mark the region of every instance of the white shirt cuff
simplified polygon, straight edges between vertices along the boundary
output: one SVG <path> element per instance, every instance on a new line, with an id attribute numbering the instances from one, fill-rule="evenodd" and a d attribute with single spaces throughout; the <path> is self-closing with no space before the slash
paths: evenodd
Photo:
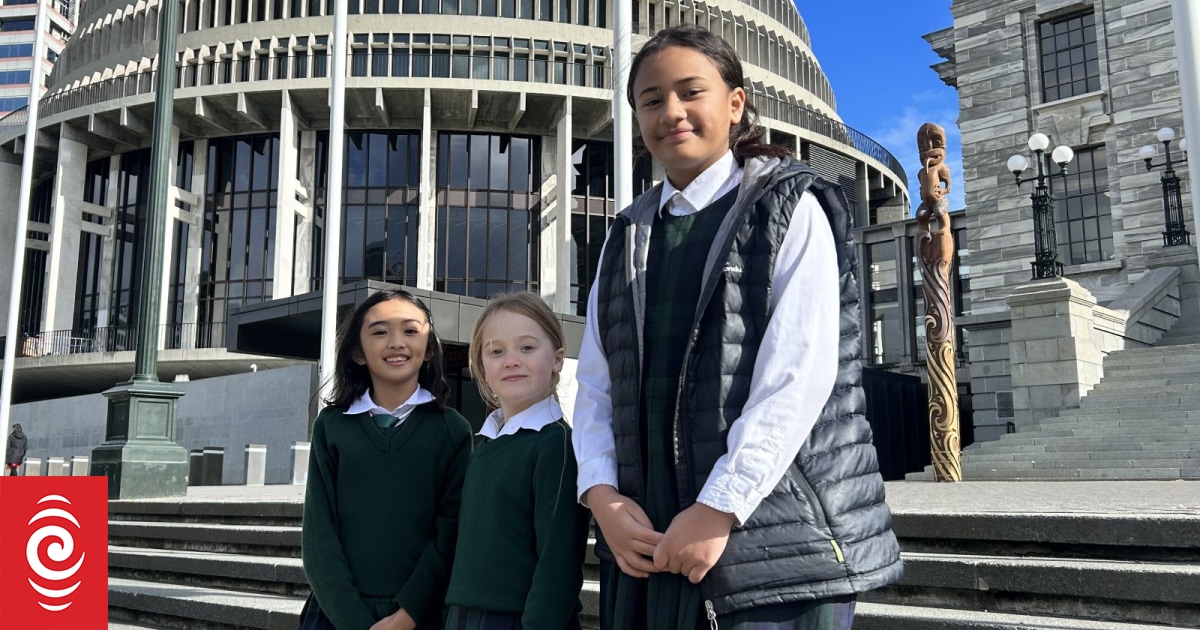
<path id="1" fill-rule="evenodd" d="M 725 474 L 714 478 L 710 478 L 700 493 L 697 502 L 702 503 L 719 511 L 734 514 L 738 524 L 745 523 L 750 517 L 761 501 L 753 482 L 743 477 Z"/>
<path id="2" fill-rule="evenodd" d="M 580 503 L 586 506 L 584 499 L 586 492 L 593 487 L 600 485 L 608 485 L 618 488 L 617 471 L 617 463 L 615 459 L 606 457 L 591 460 L 580 466 L 578 472 L 577 497 Z"/>

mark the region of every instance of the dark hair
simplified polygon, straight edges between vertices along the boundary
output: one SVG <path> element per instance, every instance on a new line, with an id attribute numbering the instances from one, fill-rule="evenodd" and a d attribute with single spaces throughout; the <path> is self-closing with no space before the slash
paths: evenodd
<path id="1" fill-rule="evenodd" d="M 730 90 L 744 88 L 745 82 L 742 65 L 733 48 L 724 40 L 712 32 L 694 25 L 680 24 L 660 31 L 641 48 L 631 63 L 626 95 L 629 105 L 635 109 L 634 84 L 641 65 L 667 48 L 674 47 L 688 48 L 703 54 L 716 66 L 723 81 Z M 764 130 L 758 126 L 758 116 L 757 111 L 747 96 L 740 121 L 731 126 L 729 140 L 731 150 L 741 164 L 747 158 L 763 156 L 770 158 L 792 155 L 791 151 L 784 147 L 763 142 Z"/>
<path id="2" fill-rule="evenodd" d="M 429 308 L 422 300 L 407 291 L 398 289 L 388 289 L 374 293 L 361 303 L 343 323 L 337 334 L 335 361 L 331 396 L 324 402 L 332 407 L 347 408 L 370 389 L 372 382 L 367 366 L 358 364 L 354 359 L 356 354 L 361 352 L 360 333 L 366 314 L 375 306 L 386 301 L 395 299 L 407 301 L 420 309 L 425 315 L 429 329 L 427 342 L 429 358 L 423 362 L 418 374 L 418 383 L 433 395 L 435 405 L 440 412 L 446 410 L 450 390 L 444 375 L 442 345 L 435 329 Z"/>

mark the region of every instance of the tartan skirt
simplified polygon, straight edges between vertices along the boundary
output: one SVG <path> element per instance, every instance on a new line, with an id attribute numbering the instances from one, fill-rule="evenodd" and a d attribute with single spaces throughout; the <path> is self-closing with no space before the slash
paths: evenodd
<path id="1" fill-rule="evenodd" d="M 445 630 L 522 630 L 521 615 L 454 606 L 447 607 L 444 625 Z M 581 630 L 580 622 L 577 615 L 573 615 L 567 626 L 562 630 Z"/>
<path id="2" fill-rule="evenodd" d="M 672 609 L 689 598 L 673 597 L 666 603 L 648 595 L 649 580 L 636 579 L 624 574 L 612 562 L 600 560 L 600 630 L 639 630 L 653 626 L 661 627 L 665 624 L 655 623 L 662 615 L 657 615 L 651 607 L 667 606 L 664 615 L 677 619 L 666 624 L 681 623 L 675 630 L 712 630 L 712 625 L 705 615 L 702 603 L 696 602 L 698 609 L 685 616 Z M 850 630 L 853 623 L 856 599 L 854 595 L 758 607 L 739 611 L 716 617 L 717 630 Z M 687 580 L 681 576 L 660 574 L 659 578 Z M 689 582 L 680 591 L 688 592 Z"/>

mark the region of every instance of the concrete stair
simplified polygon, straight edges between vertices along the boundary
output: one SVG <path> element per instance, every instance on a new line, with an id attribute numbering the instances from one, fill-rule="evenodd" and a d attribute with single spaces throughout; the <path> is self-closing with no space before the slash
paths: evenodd
<path id="1" fill-rule="evenodd" d="M 964 480 L 1075 479 L 1200 479 L 1200 323 L 1187 323 L 1184 328 L 1174 329 L 1155 346 L 1114 352 L 1104 359 L 1104 375 L 1099 384 L 1080 400 L 1079 408 L 1063 410 L 1057 417 L 1045 419 L 994 440 L 969 447 L 961 455 Z M 932 480 L 932 467 L 906 476 L 910 480 Z"/>
<path id="2" fill-rule="evenodd" d="M 1131 515 L 897 514 L 893 523 L 908 565 L 904 579 L 895 585 L 861 597 L 855 630 L 944 630 L 1038 628 L 1072 630 L 1128 630 L 1200 628 L 1200 515 L 1170 515 L 1147 518 Z M 118 502 L 110 502 L 110 620 L 115 628 L 294 629 L 308 590 L 299 555 L 301 504 L 294 502 Z M 583 593 L 585 628 L 596 628 L 598 593 L 595 559 L 589 548 Z"/>

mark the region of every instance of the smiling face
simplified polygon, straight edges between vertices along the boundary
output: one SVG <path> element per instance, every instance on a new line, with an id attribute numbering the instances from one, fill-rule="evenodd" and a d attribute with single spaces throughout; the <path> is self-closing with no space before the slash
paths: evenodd
<path id="1" fill-rule="evenodd" d="M 564 350 L 556 347 L 544 330 L 531 317 L 508 310 L 499 310 L 488 317 L 481 330 L 482 352 L 482 365 L 486 383 L 499 400 L 505 419 L 509 419 L 552 394 L 555 377 L 562 369 Z"/>
<path id="2" fill-rule="evenodd" d="M 403 299 L 389 299 L 373 306 L 365 315 L 359 336 L 360 349 L 354 358 L 354 362 L 367 367 L 372 383 L 372 394 L 375 402 L 389 409 L 399 407 L 416 389 L 421 366 L 429 357 L 429 325 L 423 312 L 419 307 Z"/>
<path id="3" fill-rule="evenodd" d="M 648 149 L 664 166 L 671 185 L 682 190 L 698 175 L 721 158 L 729 148 L 730 127 L 741 120 L 745 102 L 745 94 L 743 88 L 730 89 L 723 80 L 717 67 L 706 55 L 691 48 L 670 45 L 644 61 L 638 69 L 633 88 L 635 110 L 643 139 Z"/>

